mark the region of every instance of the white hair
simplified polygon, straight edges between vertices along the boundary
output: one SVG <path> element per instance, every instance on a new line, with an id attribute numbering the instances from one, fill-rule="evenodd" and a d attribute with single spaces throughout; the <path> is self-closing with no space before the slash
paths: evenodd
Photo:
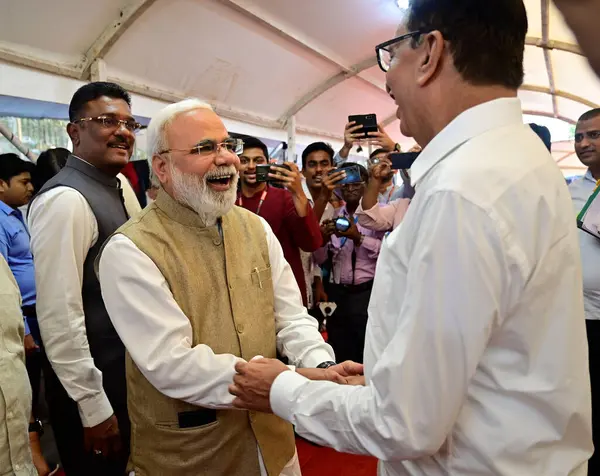
<path id="1" fill-rule="evenodd" d="M 180 114 L 196 110 L 204 109 L 213 110 L 211 105 L 198 99 L 190 98 L 168 105 L 156 114 L 151 120 L 147 129 L 147 135 L 149 159 L 151 161 L 153 156 L 169 148 L 166 136 L 166 129 L 173 121 Z"/>

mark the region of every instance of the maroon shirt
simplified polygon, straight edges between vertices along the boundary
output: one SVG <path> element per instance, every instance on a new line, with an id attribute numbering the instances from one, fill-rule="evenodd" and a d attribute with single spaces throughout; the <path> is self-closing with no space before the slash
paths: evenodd
<path id="1" fill-rule="evenodd" d="M 298 216 L 291 193 L 284 189 L 268 186 L 266 190 L 267 194 L 258 214 L 268 222 L 282 247 L 284 256 L 291 267 L 301 292 L 304 305 L 307 306 L 307 293 L 304 273 L 299 250 L 310 252 L 317 251 L 322 245 L 322 237 L 319 222 L 310 204 L 308 204 L 308 214 L 304 217 Z M 259 191 L 251 197 L 242 196 L 242 207 L 254 213 L 257 213 L 263 191 Z M 236 204 L 240 205 L 240 191 Z"/>

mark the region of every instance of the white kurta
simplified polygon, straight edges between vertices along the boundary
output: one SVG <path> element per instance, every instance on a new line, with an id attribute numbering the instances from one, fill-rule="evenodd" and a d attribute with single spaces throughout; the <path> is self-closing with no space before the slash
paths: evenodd
<path id="1" fill-rule="evenodd" d="M 460 115 L 427 146 L 411 170 L 417 192 L 400 227 L 385 240 L 381 250 L 370 307 L 365 350 L 366 387 L 339 386 L 329 382 L 312 382 L 293 372 L 285 372 L 277 378 L 270 393 L 273 411 L 294 424 L 299 435 L 344 451 L 376 455 L 380 460 L 380 475 L 474 476 L 587 475 L 587 460 L 592 453 L 590 389 L 577 231 L 569 193 L 560 171 L 539 138 L 523 122 L 519 99 L 500 99 L 476 107 Z"/>
<path id="2" fill-rule="evenodd" d="M 163 275 L 151 259 L 136 247 L 132 241 L 123 235 L 116 235 L 110 239 L 104 250 L 99 263 L 99 276 L 105 305 L 115 328 L 137 367 L 153 386 L 169 397 L 207 408 L 225 409 L 231 408 L 234 397 L 228 390 L 235 374 L 234 367 L 239 358 L 230 354 L 215 354 L 209 346 L 202 344 L 192 346 L 193 335 L 191 323 L 175 300 Z M 299 367 L 315 367 L 324 361 L 335 361 L 333 350 L 323 340 L 318 330 L 317 321 L 309 315 L 303 306 L 300 291 L 290 267 L 285 260 L 281 246 L 266 221 L 261 218 L 266 233 L 274 290 L 274 303 L 278 350 L 289 359 L 290 363 Z M 300 469 L 296 455 L 280 476 L 300 476 Z M 267 476 L 261 458 L 261 474 Z"/>

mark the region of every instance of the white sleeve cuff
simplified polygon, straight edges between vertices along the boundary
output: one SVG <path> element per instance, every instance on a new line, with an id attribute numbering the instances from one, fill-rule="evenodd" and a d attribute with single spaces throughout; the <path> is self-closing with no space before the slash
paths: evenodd
<path id="1" fill-rule="evenodd" d="M 273 413 L 283 419 L 293 423 L 294 411 L 294 406 L 297 400 L 296 396 L 300 388 L 307 384 L 310 380 L 295 372 L 285 371 L 278 376 L 273 383 L 270 393 L 270 402 Z"/>
<path id="2" fill-rule="evenodd" d="M 330 361 L 336 362 L 335 356 L 333 350 L 330 352 L 322 347 L 311 350 L 302 360 L 301 365 L 298 367 L 305 368 L 315 368 L 322 363 Z"/>
<path id="3" fill-rule="evenodd" d="M 80 400 L 78 404 L 79 413 L 82 421 L 83 427 L 90 428 L 95 426 L 105 421 L 111 417 L 114 412 L 110 403 L 104 391 L 103 391 L 93 396 Z"/>

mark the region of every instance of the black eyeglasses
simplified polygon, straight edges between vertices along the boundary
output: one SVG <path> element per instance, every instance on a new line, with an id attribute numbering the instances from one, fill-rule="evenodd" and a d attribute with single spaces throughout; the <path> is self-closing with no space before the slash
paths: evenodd
<path id="1" fill-rule="evenodd" d="M 393 47 L 399 43 L 407 39 L 417 37 L 424 33 L 421 31 L 413 31 L 390 40 L 380 44 L 375 47 L 378 63 L 379 66 L 383 72 L 388 72 L 390 68 L 393 57 Z"/>
<path id="2" fill-rule="evenodd" d="M 103 128 L 113 130 L 117 130 L 120 126 L 124 126 L 127 130 L 133 133 L 139 131 L 142 127 L 142 125 L 132 119 L 123 120 L 112 116 L 102 115 L 102 116 L 82 118 L 72 122 L 75 124 L 83 122 L 94 122 L 102 126 Z"/>
<path id="3" fill-rule="evenodd" d="M 206 140 L 202 141 L 190 149 L 167 149 L 160 152 L 157 154 L 160 155 L 174 151 L 185 152 L 189 155 L 209 156 L 218 152 L 222 147 L 230 153 L 239 154 L 243 153 L 243 143 L 242 139 L 229 138 L 220 143 L 212 140 Z"/>

